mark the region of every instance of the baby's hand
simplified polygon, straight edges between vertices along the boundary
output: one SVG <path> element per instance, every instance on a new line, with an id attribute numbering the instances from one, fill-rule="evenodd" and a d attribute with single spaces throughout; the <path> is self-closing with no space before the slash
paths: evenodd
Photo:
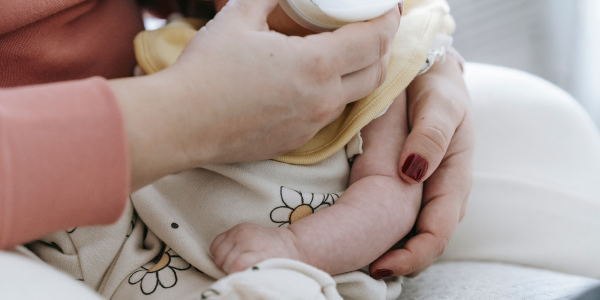
<path id="1" fill-rule="evenodd" d="M 228 274 L 236 272 L 242 271 L 258 263 L 270 258 L 286 258 L 300 260 L 301 257 L 295 243 L 295 236 L 293 232 L 286 228 L 267 228 L 252 224 L 240 224 L 225 232 L 216 237 L 210 248 L 210 252 L 213 256 L 216 266 Z"/>

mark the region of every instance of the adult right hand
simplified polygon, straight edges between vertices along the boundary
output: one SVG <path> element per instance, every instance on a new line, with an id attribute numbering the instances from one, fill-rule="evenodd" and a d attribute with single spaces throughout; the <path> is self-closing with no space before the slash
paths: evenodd
<path id="1" fill-rule="evenodd" d="M 376 20 L 348 25 L 333 32 L 300 37 L 289 37 L 269 30 L 266 19 L 277 5 L 278 0 L 232 0 L 192 40 L 174 65 L 158 73 L 143 77 L 117 80 L 110 82 L 122 105 L 129 140 L 132 168 L 132 191 L 171 173 L 208 164 L 240 162 L 274 158 L 303 145 L 323 127 L 339 116 L 346 105 L 367 95 L 385 80 L 391 42 L 399 28 L 400 14 L 397 8 Z"/>

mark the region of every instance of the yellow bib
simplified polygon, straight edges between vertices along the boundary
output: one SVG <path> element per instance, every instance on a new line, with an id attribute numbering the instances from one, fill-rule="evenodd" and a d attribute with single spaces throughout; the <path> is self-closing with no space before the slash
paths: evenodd
<path id="1" fill-rule="evenodd" d="M 409 84 L 419 72 L 426 60 L 434 36 L 439 32 L 453 33 L 455 26 L 454 21 L 449 14 L 449 8 L 445 0 L 405 0 L 405 10 L 398 33 L 392 44 L 392 52 L 386 79 L 383 85 L 378 88 L 366 97 L 348 105 L 340 117 L 322 129 L 307 143 L 300 148 L 292 151 L 276 159 L 283 163 L 306 165 L 318 163 L 344 148 L 349 141 L 365 126 L 384 111 L 403 90 L 407 88 Z M 185 19 L 180 19 L 158 30 L 141 32 L 134 40 L 136 57 L 139 65 L 148 75 L 157 72 L 173 64 L 196 33 L 205 23 L 199 20 Z"/>

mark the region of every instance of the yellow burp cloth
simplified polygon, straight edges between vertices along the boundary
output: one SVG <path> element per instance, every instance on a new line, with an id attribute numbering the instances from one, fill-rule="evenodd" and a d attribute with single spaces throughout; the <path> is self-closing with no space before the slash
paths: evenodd
<path id="1" fill-rule="evenodd" d="M 385 83 L 366 97 L 348 105 L 340 117 L 322 129 L 307 143 L 301 147 L 275 159 L 284 163 L 304 165 L 315 164 L 329 157 L 346 146 L 349 141 L 364 127 L 383 112 L 393 101 L 409 84 L 420 71 L 427 57 L 430 46 L 435 36 L 439 32 L 450 34 L 454 31 L 455 25 L 454 21 L 449 14 L 449 8 L 445 0 L 405 0 L 405 10 L 398 33 L 392 44 L 392 51 Z M 204 21 L 189 19 L 179 19 L 162 28 L 154 31 L 142 31 L 134 40 L 136 57 L 139 64 L 146 74 L 151 74 L 159 71 L 173 64 L 196 33 L 199 28 L 205 25 Z"/>

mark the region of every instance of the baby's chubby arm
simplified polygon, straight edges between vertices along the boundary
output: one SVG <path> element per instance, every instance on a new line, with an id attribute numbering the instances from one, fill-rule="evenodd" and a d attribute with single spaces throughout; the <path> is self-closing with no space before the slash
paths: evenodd
<path id="1" fill-rule="evenodd" d="M 241 271 L 265 259 L 279 257 L 296 259 L 321 269 L 333 275 L 358 269 L 372 262 L 387 251 L 398 241 L 409 233 L 415 222 L 420 208 L 422 185 L 409 185 L 400 178 L 398 168 L 400 153 L 408 132 L 406 105 L 406 94 L 402 93 L 395 101 L 386 114 L 371 123 L 361 131 L 364 144 L 364 153 L 356 158 L 351 173 L 350 186 L 332 207 L 325 209 L 298 221 L 286 228 L 266 228 L 249 224 L 241 224 L 220 235 L 213 241 L 210 250 L 214 257 L 216 265 L 227 273 Z"/>
<path id="2" fill-rule="evenodd" d="M 299 241 L 298 245 L 301 253 L 307 253 L 305 262 L 324 270 L 331 274 L 337 274 L 358 269 L 372 262 L 387 251 L 398 241 L 408 234 L 414 225 L 420 208 L 422 187 L 409 185 L 400 178 L 398 167 L 400 153 L 408 133 L 406 95 L 404 91 L 393 103 L 387 113 L 372 122 L 361 131 L 364 153 L 356 157 L 351 173 L 350 186 L 336 202 L 334 206 L 301 220 L 289 227 Z"/>

